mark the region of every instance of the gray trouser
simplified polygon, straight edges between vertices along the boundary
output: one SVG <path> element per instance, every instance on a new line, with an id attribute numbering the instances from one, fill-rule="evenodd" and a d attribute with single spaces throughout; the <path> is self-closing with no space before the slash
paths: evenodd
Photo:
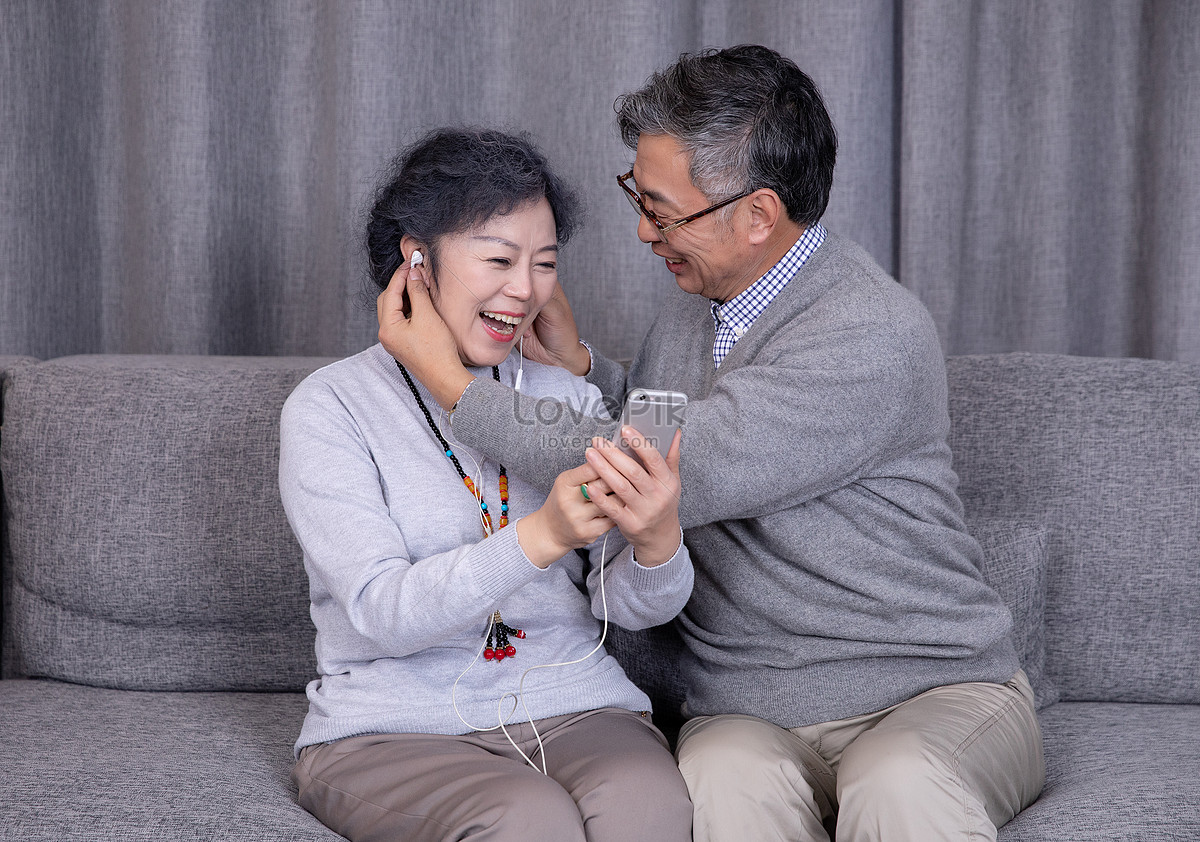
<path id="1" fill-rule="evenodd" d="M 1021 670 L 1007 684 L 971 683 L 938 687 L 883 711 L 842 720 L 787 730 L 751 716 L 729 715 L 692 719 L 683 727 L 676 756 L 694 802 L 695 842 L 783 840 L 790 842 L 828 842 L 835 830 L 837 842 L 972 840 L 995 840 L 998 828 L 1037 797 L 1045 781 L 1042 742 L 1028 679 Z"/>
<path id="2" fill-rule="evenodd" d="M 509 735 L 539 765 L 537 770 L 528 765 L 501 732 L 475 732 L 460 736 L 413 734 L 364 735 L 304 748 L 293 772 L 301 805 L 332 829 L 356 842 L 421 842 L 437 840 L 491 840 L 521 842 L 627 842 L 631 840 L 689 842 L 692 811 L 685 786 L 662 735 L 646 716 L 620 709 L 607 709 L 538 720 L 548 774 L 543 776 L 536 738 L 528 722 L 508 725 Z"/>

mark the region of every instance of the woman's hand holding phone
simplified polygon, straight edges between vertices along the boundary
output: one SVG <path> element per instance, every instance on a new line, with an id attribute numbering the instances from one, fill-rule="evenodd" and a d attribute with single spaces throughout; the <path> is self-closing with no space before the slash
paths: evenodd
<path id="1" fill-rule="evenodd" d="M 540 508 L 517 521 L 518 540 L 527 557 L 537 566 L 544 569 L 571 550 L 586 546 L 598 539 L 613 527 L 614 523 L 597 507 L 581 494 L 579 486 L 597 481 L 599 475 L 590 465 L 585 464 L 561 473 L 557 478 L 546 500 Z"/>

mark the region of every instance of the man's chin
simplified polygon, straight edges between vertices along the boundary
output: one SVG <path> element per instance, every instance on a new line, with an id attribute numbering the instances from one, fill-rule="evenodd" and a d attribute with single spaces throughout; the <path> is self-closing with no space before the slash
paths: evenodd
<path id="1" fill-rule="evenodd" d="M 702 285 L 698 280 L 691 277 L 689 273 L 676 275 L 675 279 L 678 287 L 683 291 L 690 294 L 700 294 L 704 291 Z"/>

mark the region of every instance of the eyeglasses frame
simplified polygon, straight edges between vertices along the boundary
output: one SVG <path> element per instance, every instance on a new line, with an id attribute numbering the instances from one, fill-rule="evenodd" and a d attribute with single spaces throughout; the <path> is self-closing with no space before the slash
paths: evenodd
<path id="1" fill-rule="evenodd" d="M 663 242 L 667 241 L 667 234 L 691 222 L 752 194 L 755 190 L 751 189 L 670 223 L 665 224 L 651 211 L 645 208 L 638 193 L 627 186 L 626 182 L 634 176 L 632 168 L 626 173 L 616 177 L 617 182 L 635 209 L 651 223 L 658 231 Z"/>

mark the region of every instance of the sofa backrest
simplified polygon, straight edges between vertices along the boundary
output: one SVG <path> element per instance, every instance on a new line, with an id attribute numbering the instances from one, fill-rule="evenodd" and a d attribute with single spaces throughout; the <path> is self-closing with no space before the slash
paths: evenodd
<path id="1" fill-rule="evenodd" d="M 0 471 L 0 678 L 14 677 L 16 670 L 10 640 L 11 636 L 10 621 L 11 586 L 10 581 L 12 573 L 8 560 L 8 546 L 5 522 L 3 515 L 3 475 Z M 29 365 L 37 362 L 36 358 L 24 356 L 0 356 L 0 442 L 3 437 L 3 415 L 4 395 L 9 373 L 19 367 Z"/>
<path id="2" fill-rule="evenodd" d="M 277 489 L 278 419 L 282 403 L 300 379 L 328 360 L 304 358 L 94 356 L 62 358 L 17 369 L 10 374 L 0 451 L 12 571 L 13 653 L 19 673 L 116 688 L 187 690 L 300 690 L 314 674 L 313 636 L 302 557 L 284 516 Z"/>
<path id="3" fill-rule="evenodd" d="M 1200 703 L 1200 366 L 1172 362 L 1024 354 L 951 357 L 948 361 L 953 452 L 967 518 L 1013 518 L 1047 524 L 1049 539 L 1046 604 L 1046 670 L 1064 700 Z"/>
<path id="4" fill-rule="evenodd" d="M 95 685 L 142 689 L 300 689 L 313 674 L 312 627 L 307 614 L 307 582 L 300 555 L 280 506 L 276 476 L 279 408 L 296 383 L 327 359 L 299 358 L 83 356 L 40 362 L 0 358 L 0 462 L 4 507 L 0 554 L 5 590 L 5 674 L 39 675 Z M 969 522 L 1046 524 L 1049 556 L 1045 601 L 1046 670 L 1063 699 L 1200 703 L 1200 368 L 1179 363 L 1009 354 L 948 359 L 953 447 Z M 677 672 L 665 654 L 680 645 L 669 629 L 638 636 L 614 630 L 611 649 L 668 713 L 682 695 Z"/>

